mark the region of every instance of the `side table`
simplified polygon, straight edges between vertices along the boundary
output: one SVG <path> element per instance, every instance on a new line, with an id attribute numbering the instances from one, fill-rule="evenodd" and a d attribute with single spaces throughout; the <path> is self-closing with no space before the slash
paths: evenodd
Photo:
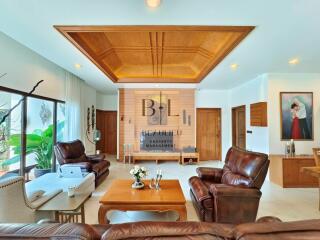
<path id="1" fill-rule="evenodd" d="M 49 211 L 54 212 L 55 217 L 55 221 L 62 223 L 80 222 L 79 221 L 79 215 L 80 217 L 81 223 L 85 223 L 85 214 L 84 205 L 87 200 L 90 196 L 92 194 L 86 193 L 88 194 L 78 194 L 73 197 L 68 197 L 68 193 L 64 192 L 62 192 L 36 210 L 38 211 Z"/>

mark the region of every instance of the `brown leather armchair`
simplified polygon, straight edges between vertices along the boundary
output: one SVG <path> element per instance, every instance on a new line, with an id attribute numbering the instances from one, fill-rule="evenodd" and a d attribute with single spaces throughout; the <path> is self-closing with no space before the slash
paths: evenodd
<path id="1" fill-rule="evenodd" d="M 95 185 L 98 186 L 109 174 L 109 170 L 110 162 L 105 159 L 105 155 L 85 155 L 85 149 L 83 144 L 80 140 L 76 140 L 71 142 L 58 142 L 54 147 L 55 155 L 60 165 L 67 165 L 78 166 L 86 171 L 95 173 Z"/>
<path id="2" fill-rule="evenodd" d="M 265 154 L 247 151 L 235 147 L 231 147 L 227 153 L 223 169 L 201 167 L 197 169 L 198 176 L 194 176 L 189 179 L 191 197 L 199 217 L 203 221 L 208 222 L 231 223 L 236 224 L 248 222 L 254 222 L 256 219 L 261 193 L 260 189 L 265 179 L 268 169 L 269 163 L 268 156 Z"/>

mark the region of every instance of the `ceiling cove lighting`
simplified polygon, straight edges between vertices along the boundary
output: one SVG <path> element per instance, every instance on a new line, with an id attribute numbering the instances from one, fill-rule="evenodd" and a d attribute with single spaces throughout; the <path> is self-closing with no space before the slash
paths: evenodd
<path id="1" fill-rule="evenodd" d="M 293 58 L 291 59 L 287 62 L 291 65 L 295 65 L 299 63 L 299 59 L 297 58 Z"/>
<path id="2" fill-rule="evenodd" d="M 146 5 L 151 8 L 155 8 L 159 6 L 161 4 L 161 0 L 145 0 Z"/>
<path id="3" fill-rule="evenodd" d="M 234 63 L 235 64 L 231 64 L 230 67 L 232 70 L 236 70 L 239 66 L 238 64 Z"/>
<path id="4" fill-rule="evenodd" d="M 80 69 L 82 66 L 80 64 L 76 63 L 74 66 L 75 68 Z"/>

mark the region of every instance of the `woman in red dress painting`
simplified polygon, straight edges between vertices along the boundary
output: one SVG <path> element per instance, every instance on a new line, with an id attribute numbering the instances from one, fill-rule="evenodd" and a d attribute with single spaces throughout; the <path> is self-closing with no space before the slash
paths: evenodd
<path id="1" fill-rule="evenodd" d="M 299 107 L 298 104 L 294 103 L 291 106 L 292 121 L 291 132 L 291 138 L 294 139 L 301 139 L 301 134 L 299 122 L 299 117 L 298 119 L 297 112 L 299 111 Z"/>

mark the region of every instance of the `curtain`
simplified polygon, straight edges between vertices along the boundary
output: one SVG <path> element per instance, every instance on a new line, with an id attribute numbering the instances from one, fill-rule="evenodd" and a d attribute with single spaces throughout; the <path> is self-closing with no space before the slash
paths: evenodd
<path id="1" fill-rule="evenodd" d="M 76 76 L 71 73 L 66 72 L 66 90 L 65 94 L 66 98 L 65 130 L 65 141 L 72 141 L 78 139 L 82 141 L 88 154 L 92 154 L 95 153 L 95 144 L 91 143 L 93 142 L 92 126 L 90 132 L 87 131 L 87 115 L 88 107 L 92 111 L 92 106 L 96 106 L 96 90 L 87 84 L 82 80 Z M 92 112 L 90 113 L 89 125 L 91 124 Z"/>
<path id="2" fill-rule="evenodd" d="M 78 139 L 83 140 L 85 136 L 83 134 L 83 109 L 81 105 L 81 90 L 83 83 L 83 81 L 71 73 L 66 72 L 66 85 L 65 90 L 66 90 L 65 94 L 66 98 L 66 110 L 65 131 L 65 135 L 66 141 L 70 141 Z"/>

